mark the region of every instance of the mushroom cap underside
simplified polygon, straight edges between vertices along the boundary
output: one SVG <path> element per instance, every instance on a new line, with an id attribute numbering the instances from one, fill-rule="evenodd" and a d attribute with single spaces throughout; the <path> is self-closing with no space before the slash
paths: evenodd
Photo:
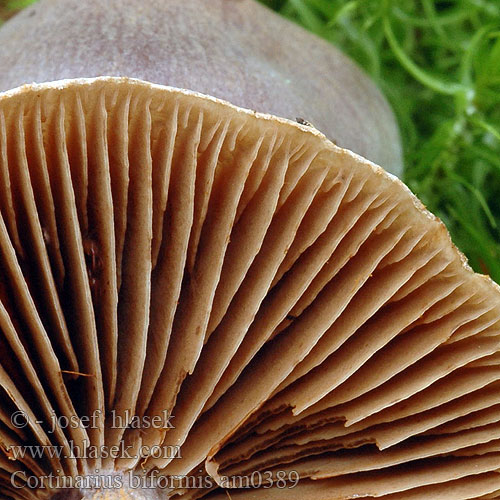
<path id="1" fill-rule="evenodd" d="M 454 499 L 497 498 L 500 487 L 500 290 L 489 278 L 474 273 L 455 247 L 442 223 L 428 212 L 399 180 L 364 158 L 336 146 L 311 127 L 241 109 L 208 96 L 124 78 L 99 78 L 27 86 L 0 95 L 0 445 L 0 492 L 6 498 L 67 498 L 99 495 L 92 480 L 115 481 L 123 495 L 139 495 L 132 482 L 151 478 L 169 485 L 161 492 L 185 499 L 222 498 L 253 499 L 445 498 Z M 42 458 L 18 454 L 19 446 L 43 447 Z M 253 484 L 259 476 L 269 489 Z M 61 449 L 61 457 L 46 452 Z M 70 483 L 84 477 L 88 483 Z"/>

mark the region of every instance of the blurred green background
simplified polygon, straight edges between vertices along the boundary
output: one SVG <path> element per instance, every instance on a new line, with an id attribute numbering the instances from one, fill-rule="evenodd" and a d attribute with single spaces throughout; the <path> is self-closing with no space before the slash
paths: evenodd
<path id="1" fill-rule="evenodd" d="M 476 270 L 490 275 L 500 283 L 500 1 L 494 0 L 260 0 L 283 15 L 331 42 L 353 58 L 372 76 L 392 104 L 399 122 L 405 151 L 405 171 L 404 180 L 429 208 L 445 222 L 457 246 L 465 253 Z M 5 19 L 36 0 L 0 0 L 0 19 Z"/>

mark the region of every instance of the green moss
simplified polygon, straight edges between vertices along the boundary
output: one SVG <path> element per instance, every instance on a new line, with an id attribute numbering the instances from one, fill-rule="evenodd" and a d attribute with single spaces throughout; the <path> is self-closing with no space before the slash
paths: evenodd
<path id="1" fill-rule="evenodd" d="M 13 15 L 18 11 L 36 2 L 38 0 L 0 0 L 0 25 L 6 20 Z"/>

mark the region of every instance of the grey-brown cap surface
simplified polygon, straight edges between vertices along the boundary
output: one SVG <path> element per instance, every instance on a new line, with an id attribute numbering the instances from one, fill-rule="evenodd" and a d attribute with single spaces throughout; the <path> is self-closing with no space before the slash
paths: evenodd
<path id="1" fill-rule="evenodd" d="M 5 24 L 0 30 L 0 90 L 7 90 L 28 83 L 101 76 L 124 76 L 195 91 L 226 100 L 236 105 L 290 119 L 304 118 L 340 146 L 354 151 L 400 177 L 402 172 L 402 156 L 400 138 L 393 114 L 379 90 L 358 67 L 338 50 L 326 42 L 285 20 L 254 0 L 42 0 Z"/>
<path id="2" fill-rule="evenodd" d="M 260 499 L 334 500 L 370 497 L 393 499 L 448 499 L 494 498 L 500 487 L 500 290 L 489 278 L 474 273 L 452 243 L 442 223 L 430 214 L 400 181 L 372 163 L 331 143 L 315 129 L 272 116 L 257 114 L 200 94 L 128 79 L 100 78 L 27 86 L 0 95 L 0 491 L 4 498 L 165 498 L 225 498 Z M 31 446 L 23 457 L 18 446 Z"/>

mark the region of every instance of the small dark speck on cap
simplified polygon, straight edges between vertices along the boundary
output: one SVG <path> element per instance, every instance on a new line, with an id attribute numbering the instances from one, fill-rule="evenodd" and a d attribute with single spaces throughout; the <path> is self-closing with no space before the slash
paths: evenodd
<path id="1" fill-rule="evenodd" d="M 297 117 L 296 120 L 296 122 L 302 125 L 304 125 L 310 127 L 315 128 L 313 124 L 312 123 L 308 121 L 303 118 L 299 117 Z"/>

